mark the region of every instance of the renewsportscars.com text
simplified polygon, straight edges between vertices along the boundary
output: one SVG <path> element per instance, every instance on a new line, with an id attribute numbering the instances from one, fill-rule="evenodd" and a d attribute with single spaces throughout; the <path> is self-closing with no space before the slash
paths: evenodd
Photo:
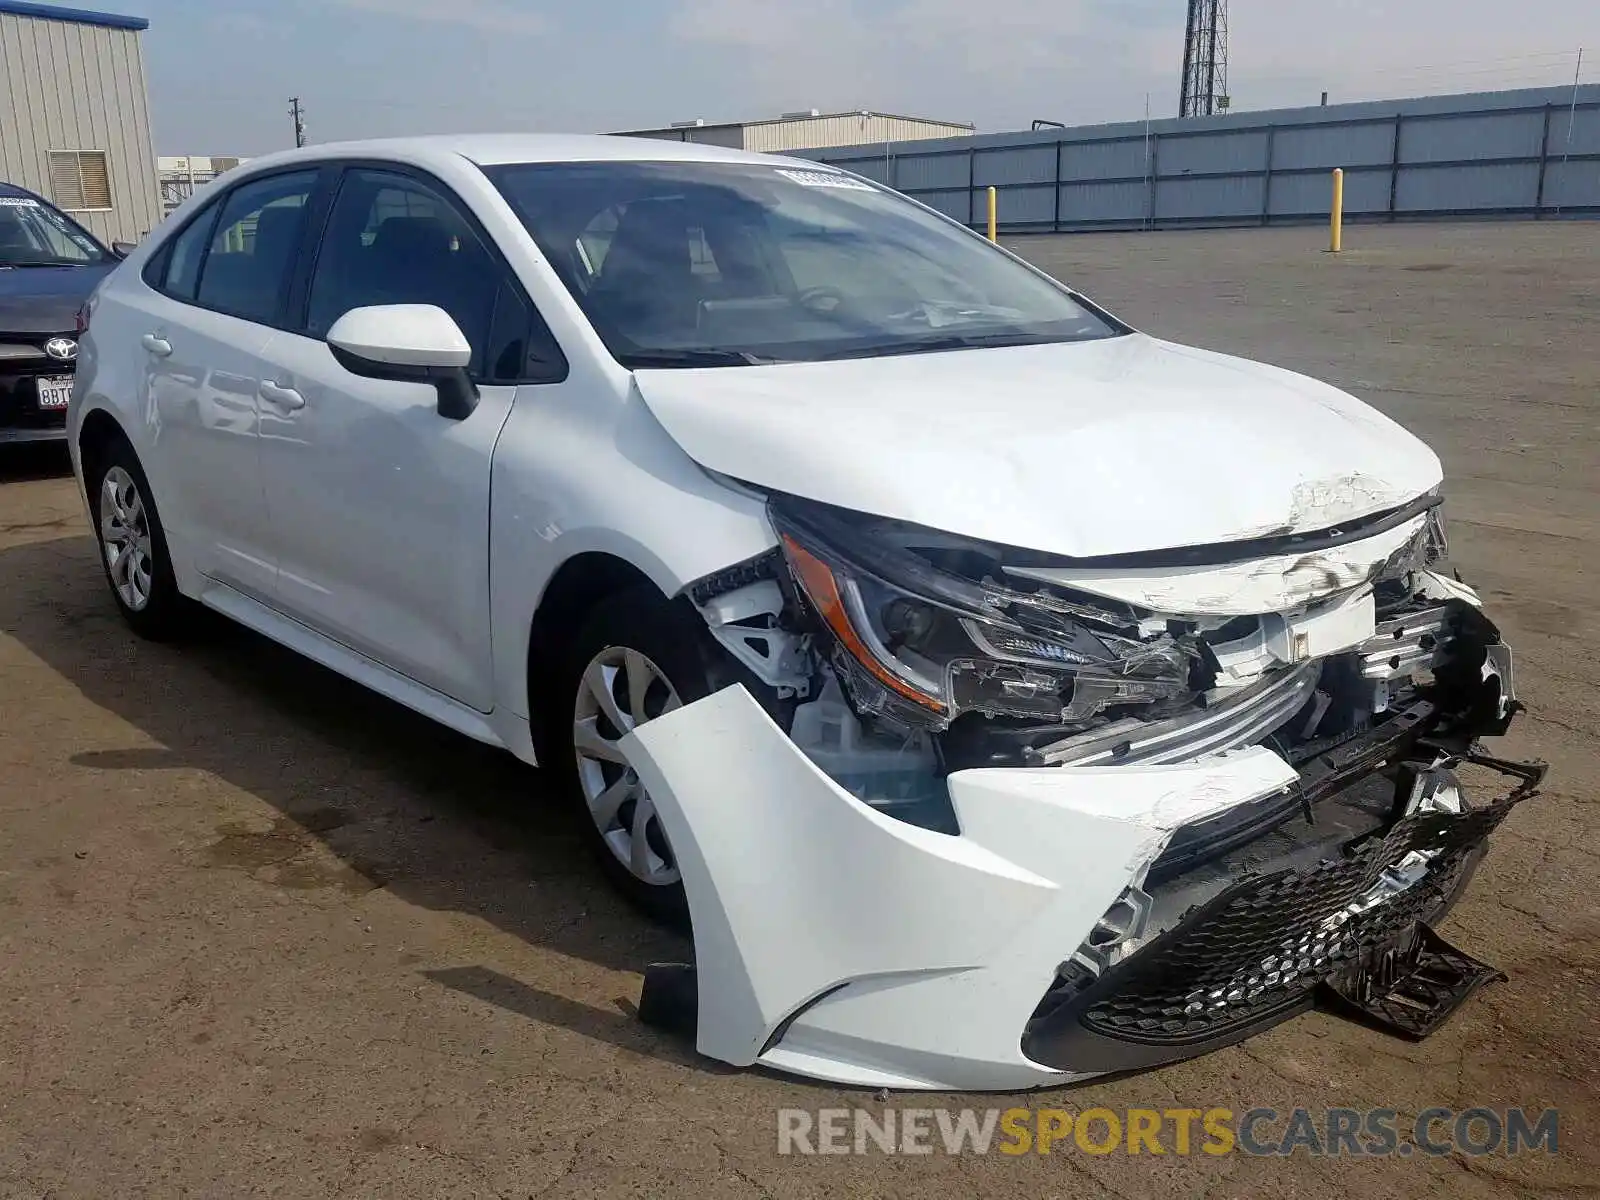
<path id="1" fill-rule="evenodd" d="M 1559 1114 L 1556 1109 L 1430 1108 L 1411 1116 L 1389 1109 L 1278 1110 L 1262 1107 L 1239 1113 L 1229 1108 L 1089 1109 L 1078 1112 L 1062 1109 L 784 1109 L 777 1112 L 778 1152 L 787 1155 L 1020 1155 L 1061 1153 L 1149 1155 L 1265 1156 L 1364 1157 L 1465 1154 L 1472 1156 L 1558 1152 Z"/>

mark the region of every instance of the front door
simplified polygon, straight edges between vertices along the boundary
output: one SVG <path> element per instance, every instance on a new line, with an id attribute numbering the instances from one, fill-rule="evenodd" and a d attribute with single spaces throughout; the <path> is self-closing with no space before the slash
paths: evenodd
<path id="1" fill-rule="evenodd" d="M 401 172 L 353 167 L 346 171 L 332 208 L 309 288 L 304 332 L 278 334 L 263 352 L 272 367 L 262 389 L 262 462 L 279 555 L 278 604 L 286 615 L 432 689 L 485 713 L 493 708 L 489 589 L 489 514 L 491 458 L 516 390 L 497 369 L 499 330 L 520 310 L 525 323 L 527 303 L 458 200 L 436 183 Z M 338 318 L 353 308 L 396 303 L 436 304 L 452 315 L 474 348 L 471 372 L 480 389 L 479 407 L 463 421 L 441 418 L 431 385 L 356 377 L 339 365 L 323 338 Z"/>

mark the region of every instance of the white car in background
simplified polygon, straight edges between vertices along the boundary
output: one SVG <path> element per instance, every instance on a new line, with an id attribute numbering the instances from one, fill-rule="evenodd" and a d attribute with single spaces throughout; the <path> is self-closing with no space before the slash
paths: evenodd
<path id="1" fill-rule="evenodd" d="M 1419 1037 L 1490 973 L 1427 929 L 1463 887 L 1490 831 L 1543 775 L 1475 749 L 1516 712 L 1509 654 L 1472 591 L 1442 569 L 1441 464 L 1422 443 L 1353 397 L 1292 373 L 1149 338 L 956 223 L 874 184 L 814 163 L 644 140 L 513 136 L 334 144 L 253 161 L 190 201 L 111 276 L 90 302 L 68 433 L 114 598 L 136 631 L 158 638 L 182 632 L 190 603 L 201 603 L 466 734 L 543 765 L 580 809 L 605 869 L 635 903 L 693 928 L 695 963 L 651 967 L 640 1006 L 649 1021 L 692 1029 L 704 1054 L 856 1085 L 1018 1089 L 1171 1061 L 1232 1041 L 1326 998 Z M 1516 781 L 1495 804 L 1468 800 L 1451 770 L 1464 759 L 1497 767 Z"/>

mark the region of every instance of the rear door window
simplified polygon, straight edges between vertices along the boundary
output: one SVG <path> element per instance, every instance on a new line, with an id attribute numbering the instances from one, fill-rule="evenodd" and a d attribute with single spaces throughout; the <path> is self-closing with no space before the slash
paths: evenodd
<path id="1" fill-rule="evenodd" d="M 217 214 L 213 209 L 202 214 L 179 234 L 165 253 L 164 278 L 158 286 L 174 298 L 194 302 L 201 266 L 206 248 L 210 241 L 211 226 Z"/>
<path id="2" fill-rule="evenodd" d="M 200 305 L 264 324 L 276 324 L 303 238 L 310 199 L 317 183 L 316 170 L 264 178 L 238 187 L 227 199 L 205 253 L 195 297 Z M 177 265 L 176 252 L 169 279 Z"/>

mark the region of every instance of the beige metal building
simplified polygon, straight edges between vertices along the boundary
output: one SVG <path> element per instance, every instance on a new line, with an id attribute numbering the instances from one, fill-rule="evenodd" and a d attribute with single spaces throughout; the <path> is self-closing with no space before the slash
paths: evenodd
<path id="1" fill-rule="evenodd" d="M 624 131 L 619 136 L 673 140 L 774 153 L 845 146 L 967 136 L 975 132 L 973 125 L 864 111 L 825 114 L 814 110 L 784 114 L 778 118 L 734 123 L 679 122 L 664 128 Z"/>
<path id="2" fill-rule="evenodd" d="M 138 241 L 162 218 L 152 143 L 146 80 L 140 39 L 149 22 L 141 18 L 51 6 L 19 0 L 0 0 L 0 178 L 50 199 L 103 240 Z"/>

